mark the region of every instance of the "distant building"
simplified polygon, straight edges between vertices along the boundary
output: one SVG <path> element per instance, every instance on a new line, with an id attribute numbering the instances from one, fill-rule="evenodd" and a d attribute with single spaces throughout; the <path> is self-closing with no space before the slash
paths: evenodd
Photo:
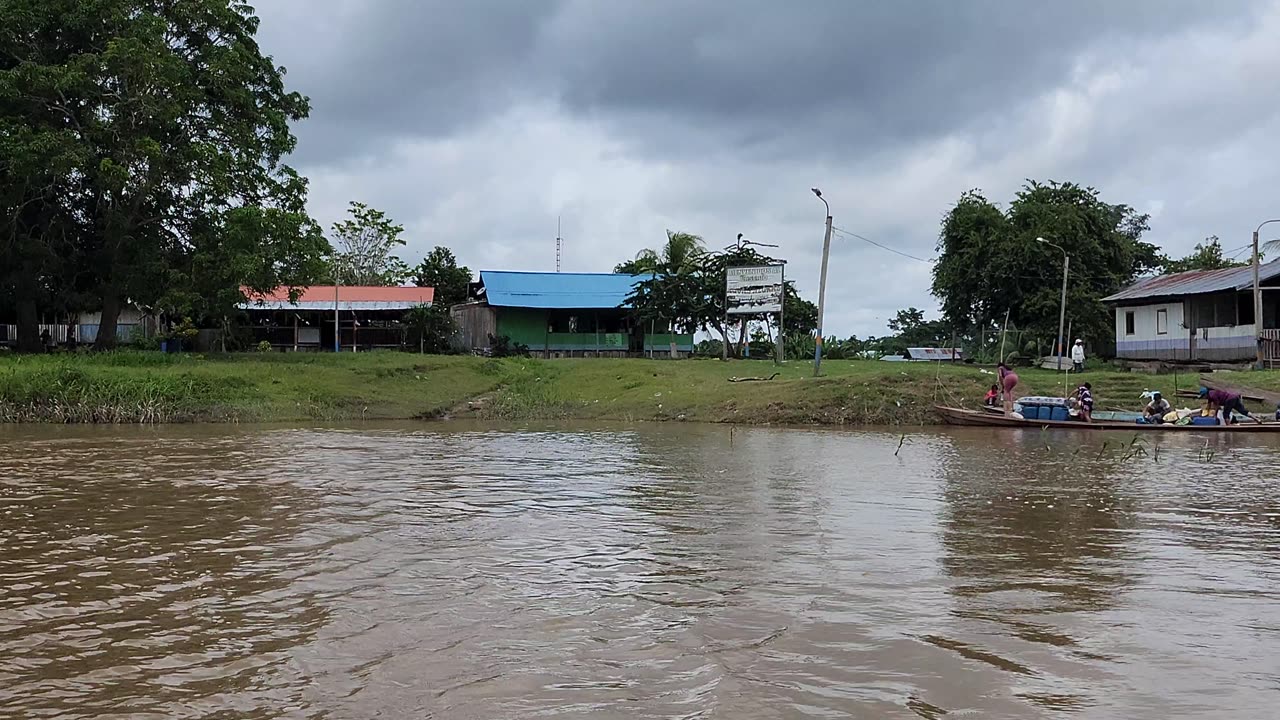
<path id="1" fill-rule="evenodd" d="M 904 355 L 890 355 L 882 356 L 880 360 L 895 362 L 925 362 L 929 361 L 950 362 L 963 362 L 965 358 L 964 352 L 958 348 L 938 348 L 917 347 L 908 349 Z"/>
<path id="2" fill-rule="evenodd" d="M 476 351 L 488 351 L 492 338 L 508 337 L 512 342 L 526 345 L 534 355 L 545 357 L 619 357 L 672 354 L 672 346 L 677 356 L 688 356 L 693 351 L 693 335 L 654 331 L 663 329 L 636 326 L 625 302 L 637 282 L 645 277 L 610 273 L 558 273 L 482 271 L 478 282 L 470 284 L 470 302 L 451 307 L 451 313 L 460 326 L 463 345 Z"/>
<path id="3" fill-rule="evenodd" d="M 1253 360 L 1256 356 L 1255 322 L 1252 292 L 1252 267 L 1245 266 L 1219 270 L 1186 272 L 1143 279 L 1102 300 L 1114 307 L 1116 352 L 1118 358 L 1141 360 L 1205 361 L 1227 362 Z M 1263 333 L 1266 353 L 1273 359 L 1277 356 L 1276 346 L 1280 344 L 1277 316 L 1280 305 L 1280 260 L 1260 266 L 1260 283 L 1263 288 Z"/>
<path id="4" fill-rule="evenodd" d="M 312 286 L 301 290 L 297 298 L 291 301 L 287 287 L 264 295 L 241 289 L 247 299 L 237 307 L 248 316 L 253 343 L 269 342 L 273 348 L 285 350 L 330 350 L 334 349 L 335 311 L 340 335 L 340 349 L 401 348 L 406 340 L 401 320 L 406 311 L 417 306 L 431 306 L 435 289 L 427 287 Z"/>
<path id="5" fill-rule="evenodd" d="M 64 318 L 59 322 L 47 322 L 55 318 L 44 318 L 37 328 L 37 334 L 48 333 L 51 344 L 61 346 L 73 339 L 79 344 L 90 344 L 96 341 L 101 322 L 101 312 L 83 312 L 74 315 L 70 320 Z M 126 302 L 121 308 L 116 324 L 117 342 L 123 345 L 143 337 L 154 336 L 158 330 L 158 319 L 139 307 Z M 16 345 L 18 329 L 15 323 L 0 322 L 0 346 Z"/>

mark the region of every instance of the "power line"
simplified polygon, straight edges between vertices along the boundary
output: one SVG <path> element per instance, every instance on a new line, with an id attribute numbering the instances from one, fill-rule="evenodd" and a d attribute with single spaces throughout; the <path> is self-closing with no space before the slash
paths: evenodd
<path id="1" fill-rule="evenodd" d="M 1251 243 L 1229 251 L 1223 251 L 1223 256 L 1234 259 L 1243 252 L 1252 248 L 1252 244 Z"/>
<path id="2" fill-rule="evenodd" d="M 833 226 L 832 229 L 841 234 L 858 239 L 885 250 L 908 258 L 922 262 L 931 263 L 935 262 L 934 260 L 921 258 L 895 249 L 881 244 L 861 235 Z"/>

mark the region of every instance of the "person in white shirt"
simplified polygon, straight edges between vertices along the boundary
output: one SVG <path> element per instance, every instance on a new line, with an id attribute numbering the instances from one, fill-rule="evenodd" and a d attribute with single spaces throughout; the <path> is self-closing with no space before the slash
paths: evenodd
<path id="1" fill-rule="evenodd" d="M 1150 401 L 1143 411 L 1144 418 L 1149 422 L 1156 424 L 1161 423 L 1166 415 L 1172 411 L 1172 406 L 1167 400 L 1163 399 L 1160 392 L 1154 392 Z"/>
<path id="2" fill-rule="evenodd" d="M 1077 338 L 1071 351 L 1071 356 L 1074 372 L 1083 372 L 1084 368 L 1085 355 L 1082 340 Z"/>

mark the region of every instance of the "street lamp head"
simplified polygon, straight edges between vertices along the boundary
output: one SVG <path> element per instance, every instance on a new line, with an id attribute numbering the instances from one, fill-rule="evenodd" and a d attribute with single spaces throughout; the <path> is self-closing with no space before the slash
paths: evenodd
<path id="1" fill-rule="evenodd" d="M 1039 243 L 1043 243 L 1041 244 L 1048 243 L 1048 242 L 1045 238 L 1041 237 L 1037 237 L 1036 240 Z"/>
<path id="2" fill-rule="evenodd" d="M 741 241 L 743 237 L 743 233 L 738 233 L 737 238 L 740 242 Z"/>
<path id="3" fill-rule="evenodd" d="M 822 193 L 819 188 L 813 187 L 815 188 L 811 188 L 812 191 L 817 197 L 822 198 Z"/>

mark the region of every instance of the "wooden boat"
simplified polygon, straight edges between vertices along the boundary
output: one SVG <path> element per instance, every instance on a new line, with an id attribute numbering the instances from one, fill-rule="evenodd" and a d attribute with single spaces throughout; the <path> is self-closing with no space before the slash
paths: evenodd
<path id="1" fill-rule="evenodd" d="M 1062 421 L 1020 419 L 990 412 L 936 405 L 935 408 L 946 424 L 967 426 L 1033 428 L 1055 428 L 1081 430 L 1116 430 L 1137 432 L 1148 431 L 1181 432 L 1269 432 L 1280 433 L 1280 422 L 1258 424 L 1245 422 L 1233 425 L 1195 425 L 1147 424 L 1110 420 L 1097 420 L 1089 424 L 1078 420 Z"/>

